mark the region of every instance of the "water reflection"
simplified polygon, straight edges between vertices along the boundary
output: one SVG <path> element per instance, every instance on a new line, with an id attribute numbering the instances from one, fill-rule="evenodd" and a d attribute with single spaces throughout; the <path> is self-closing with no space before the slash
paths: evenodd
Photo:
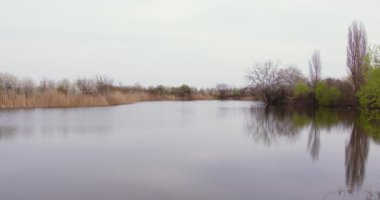
<path id="1" fill-rule="evenodd" d="M 14 138 L 15 134 L 17 130 L 17 128 L 12 126 L 0 126 L 0 141 L 3 140 L 7 139 L 11 139 Z"/>
<path id="2" fill-rule="evenodd" d="M 320 133 L 319 128 L 314 124 L 316 123 L 312 123 L 311 126 L 309 133 L 308 139 L 308 143 L 307 147 L 311 156 L 313 160 L 318 160 L 319 153 L 320 149 Z"/>
<path id="3" fill-rule="evenodd" d="M 247 127 L 249 134 L 253 137 L 255 142 L 261 143 L 266 145 L 270 145 L 277 142 L 281 139 L 286 139 L 292 141 L 298 138 L 303 131 L 308 132 L 307 147 L 307 151 L 313 161 L 317 161 L 321 147 L 321 133 L 329 134 L 336 128 L 346 131 L 350 136 L 345 148 L 345 168 L 347 192 L 352 193 L 360 190 L 364 182 L 366 165 L 369 151 L 370 139 L 376 144 L 380 144 L 380 120 L 367 120 L 371 118 L 363 114 L 358 111 L 350 109 L 325 109 L 312 110 L 305 108 L 291 107 L 287 106 L 269 107 L 265 108 L 256 106 L 251 108 Z"/>
<path id="4" fill-rule="evenodd" d="M 298 112 L 298 110 L 289 109 L 288 107 L 269 107 L 255 106 L 250 108 L 250 112 L 247 129 L 256 142 L 262 143 L 266 145 L 270 145 L 277 142 L 278 139 L 283 138 L 295 139 L 298 135 L 300 133 L 300 129 L 304 126 L 303 121 L 299 123 L 296 123 L 295 120 L 299 120 L 295 116 L 300 116 L 306 113 L 306 110 L 300 110 L 299 114 L 294 112 Z"/>
<path id="5" fill-rule="evenodd" d="M 365 167 L 368 155 L 369 149 L 369 140 L 363 129 L 360 124 L 356 122 L 353 127 L 351 135 L 348 143 L 345 150 L 345 156 L 346 176 L 346 180 L 347 188 L 349 192 L 353 192 L 359 189 L 362 185 L 364 180 L 365 174 Z"/>
<path id="6" fill-rule="evenodd" d="M 34 109 L 26 110 L 20 109 L 22 110 L 6 110 L 0 112 L 0 141 L 27 137 L 30 138 L 37 136 L 49 137 L 75 135 L 103 135 L 113 129 L 113 128 L 109 122 L 111 120 L 110 116 L 101 117 L 101 115 L 99 115 L 100 109 Z"/>
<path id="7" fill-rule="evenodd" d="M 17 110 L 6 112 L 0 112 L 0 157 L 3 163 L 0 168 L 0 196 L 4 199 L 23 199 L 26 195 L 32 199 L 212 199 L 327 199 L 376 199 L 380 183 L 379 169 L 380 143 L 380 123 L 367 117 L 354 110 L 346 109 L 331 110 L 327 109 L 312 110 L 303 108 L 277 107 L 263 107 L 259 103 L 238 101 L 203 101 L 201 102 L 153 102 L 116 107 L 83 109 Z M 82 187 L 70 187 L 70 185 L 79 185 Z"/>

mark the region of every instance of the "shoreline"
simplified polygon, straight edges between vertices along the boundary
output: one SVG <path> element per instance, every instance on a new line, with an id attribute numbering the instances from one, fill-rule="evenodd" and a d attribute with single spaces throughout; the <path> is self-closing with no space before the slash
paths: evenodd
<path id="1" fill-rule="evenodd" d="M 0 100 L 0 111 L 22 109 L 59 109 L 82 108 L 90 108 L 105 107 L 127 105 L 144 102 L 152 102 L 167 101 L 171 102 L 190 101 L 209 101 L 215 100 L 226 101 L 230 100 L 237 101 L 253 101 L 258 100 L 253 97 L 228 98 L 222 99 L 215 96 L 195 94 L 186 98 L 173 95 L 153 95 L 145 92 L 137 93 L 127 93 L 113 92 L 106 95 L 97 95 L 93 96 L 85 95 L 70 95 L 64 94 L 44 95 L 29 96 L 27 97 L 19 95 L 13 95 L 13 100 L 4 101 L 4 95 L 1 95 Z"/>

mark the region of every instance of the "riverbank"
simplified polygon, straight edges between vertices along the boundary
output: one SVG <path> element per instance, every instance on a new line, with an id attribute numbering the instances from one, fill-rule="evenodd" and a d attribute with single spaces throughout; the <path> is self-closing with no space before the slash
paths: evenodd
<path id="1" fill-rule="evenodd" d="M 55 91 L 31 95 L 26 95 L 13 93 L 5 94 L 0 95 L 0 108 L 4 109 L 11 108 L 57 108 L 80 107 L 88 107 L 107 106 L 127 104 L 146 101 L 181 100 L 173 95 L 151 95 L 145 92 L 132 93 L 112 92 L 108 94 L 85 95 L 83 94 L 65 94 Z M 208 96 L 195 96 L 194 99 L 199 100 L 208 100 L 212 98 Z"/>
<path id="2" fill-rule="evenodd" d="M 114 85 L 113 79 L 106 76 L 97 75 L 93 78 L 80 78 L 73 81 L 66 79 L 58 81 L 43 79 L 37 85 L 32 79 L 26 78 L 20 79 L 13 75 L 4 73 L 0 73 L 0 109 L 21 108 L 58 108 L 81 107 L 88 107 L 107 106 L 128 104 L 146 101 L 173 101 L 196 100 L 244 100 L 253 99 L 250 91 L 246 88 L 240 88 L 230 87 L 224 84 L 219 84 L 214 88 L 200 89 L 183 84 L 179 86 L 166 86 L 160 85 L 156 86 L 144 87 L 138 84 L 132 86 L 122 85 Z"/>
<path id="3" fill-rule="evenodd" d="M 186 97 L 182 97 L 172 94 L 152 94 L 146 91 L 136 92 L 127 92 L 115 91 L 104 94 L 89 95 L 81 94 L 66 94 L 55 91 L 53 91 L 29 95 L 14 93 L 4 93 L 0 95 L 0 109 L 31 108 L 59 108 L 82 107 L 89 107 L 108 106 L 128 104 L 147 101 L 182 101 L 186 100 L 190 101 L 194 100 L 221 100 L 218 97 L 210 94 L 204 94 L 196 93 Z M 253 98 L 248 96 L 231 99 L 231 98 L 225 100 L 253 100 Z"/>

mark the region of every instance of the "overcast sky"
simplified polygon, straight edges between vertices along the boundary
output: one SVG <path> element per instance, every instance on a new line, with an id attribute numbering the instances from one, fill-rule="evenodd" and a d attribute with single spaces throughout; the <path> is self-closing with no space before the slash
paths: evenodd
<path id="1" fill-rule="evenodd" d="M 296 64 L 306 75 L 308 71 L 308 60 L 315 48 L 320 49 L 323 66 L 322 71 L 323 76 L 342 77 L 347 75 L 345 62 L 347 33 L 348 27 L 353 20 L 361 21 L 366 26 L 369 42 L 380 44 L 380 0 L 346 0 L 342 1 L 322 0 L 147 0 L 67 0 L 63 1 L 43 0 L 0 0 L 0 71 L 14 74 L 20 77 L 27 76 L 38 80 L 44 77 L 53 79 L 68 78 L 72 79 L 99 74 L 106 74 L 126 84 L 140 83 L 144 85 L 178 85 L 184 83 L 200 87 L 209 87 L 219 83 L 241 86 L 245 84 L 244 72 L 256 62 L 268 59 L 279 61 L 283 64 Z"/>

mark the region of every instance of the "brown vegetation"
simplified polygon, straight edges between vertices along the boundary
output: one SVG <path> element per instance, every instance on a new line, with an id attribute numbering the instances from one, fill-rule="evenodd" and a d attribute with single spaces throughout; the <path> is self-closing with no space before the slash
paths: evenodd
<path id="1" fill-rule="evenodd" d="M 218 89 L 200 89 L 192 88 L 186 85 L 182 85 L 178 87 L 166 87 L 161 85 L 156 87 L 145 88 L 140 86 L 115 86 L 112 79 L 105 76 L 97 76 L 93 79 L 81 78 L 73 82 L 66 79 L 57 82 L 45 79 L 41 81 L 39 85 L 29 78 L 20 80 L 13 75 L 0 73 L 0 108 L 55 108 L 78 107 L 84 107 L 103 106 L 127 104 L 144 101 L 170 101 L 193 100 L 237 99 L 246 99 L 251 94 L 243 92 L 245 89 L 237 89 L 226 86 L 223 90 L 224 95 L 220 95 L 221 91 Z"/>

